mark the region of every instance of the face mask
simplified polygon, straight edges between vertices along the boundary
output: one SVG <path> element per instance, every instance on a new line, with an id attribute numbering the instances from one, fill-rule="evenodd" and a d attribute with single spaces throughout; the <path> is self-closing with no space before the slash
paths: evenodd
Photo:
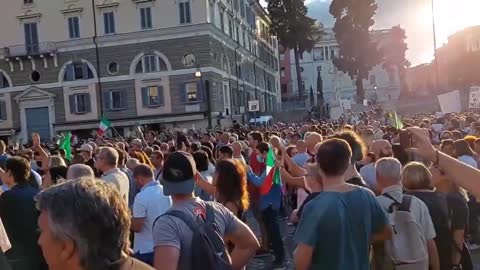
<path id="1" fill-rule="evenodd" d="M 264 161 L 263 157 L 261 155 L 257 155 L 257 160 L 258 162 L 263 163 Z"/>

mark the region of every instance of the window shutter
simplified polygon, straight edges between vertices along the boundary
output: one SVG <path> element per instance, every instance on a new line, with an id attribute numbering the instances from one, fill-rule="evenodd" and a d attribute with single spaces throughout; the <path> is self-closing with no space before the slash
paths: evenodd
<path id="1" fill-rule="evenodd" d="M 70 113 L 72 114 L 76 113 L 75 95 L 70 95 L 69 98 Z"/>
<path id="2" fill-rule="evenodd" d="M 76 80 L 74 78 L 74 68 L 73 64 L 69 64 L 69 66 L 68 64 L 65 70 L 65 75 L 64 79 L 67 81 L 72 81 Z"/>
<path id="3" fill-rule="evenodd" d="M 121 105 L 122 109 L 127 109 L 127 93 L 126 89 L 122 89 L 121 92 L 121 96 L 120 94 L 121 100 Z"/>
<path id="4" fill-rule="evenodd" d="M 148 87 L 144 87 L 141 89 L 142 99 L 142 106 L 144 107 L 148 107 L 149 103 L 148 105 Z"/>
<path id="5" fill-rule="evenodd" d="M 158 94 L 159 104 L 157 105 L 161 106 L 164 106 L 165 104 L 164 99 L 164 95 L 163 86 L 159 86 L 157 87 L 158 89 Z"/>
<path id="6" fill-rule="evenodd" d="M 187 98 L 186 87 L 187 83 L 185 83 L 181 86 L 180 90 L 180 94 L 181 102 L 183 103 L 187 103 Z"/>
<path id="7" fill-rule="evenodd" d="M 202 81 L 198 81 L 197 84 L 197 101 L 203 101 L 204 99 L 204 95 L 203 90 L 204 90 L 203 88 Z"/>
<path id="8" fill-rule="evenodd" d="M 111 105 L 111 96 L 109 91 L 106 91 L 102 93 L 103 97 L 102 96 L 103 102 L 102 101 L 103 105 L 103 106 L 105 110 L 111 110 L 110 103 Z"/>
<path id="9" fill-rule="evenodd" d="M 6 102 L 4 101 L 0 101 L 0 114 L 1 120 L 6 120 L 7 118 Z"/>
<path id="10" fill-rule="evenodd" d="M 91 106 L 90 94 L 88 93 L 86 93 L 85 96 L 85 103 L 86 111 L 87 113 L 92 111 Z"/>

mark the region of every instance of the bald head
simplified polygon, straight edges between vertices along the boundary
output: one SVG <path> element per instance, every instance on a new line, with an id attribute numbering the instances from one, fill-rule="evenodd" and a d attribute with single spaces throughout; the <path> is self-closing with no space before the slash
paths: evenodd
<path id="1" fill-rule="evenodd" d="M 384 157 L 391 157 L 393 156 L 393 152 L 391 144 L 386 140 L 380 139 L 382 140 L 376 140 L 373 142 L 371 147 L 376 159 L 377 160 Z"/>
<path id="2" fill-rule="evenodd" d="M 140 163 L 138 159 L 134 158 L 130 158 L 130 160 L 129 158 L 126 164 L 127 168 L 132 171 L 139 165 L 140 165 Z"/>
<path id="3" fill-rule="evenodd" d="M 91 167 L 87 165 L 83 164 L 74 164 L 69 167 L 67 173 L 67 180 L 69 180 L 81 178 L 86 177 L 90 178 L 94 178 L 94 173 Z"/>

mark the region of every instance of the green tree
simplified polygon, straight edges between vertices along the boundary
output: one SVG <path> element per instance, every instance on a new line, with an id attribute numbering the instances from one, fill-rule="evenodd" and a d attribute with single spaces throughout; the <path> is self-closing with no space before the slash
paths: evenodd
<path id="1" fill-rule="evenodd" d="M 383 68 L 390 72 L 395 72 L 397 69 L 399 75 L 401 90 L 401 94 L 407 93 L 408 87 L 405 76 L 406 68 L 410 67 L 410 62 L 406 58 L 406 52 L 408 48 L 406 41 L 407 36 L 405 30 L 399 26 L 395 26 L 390 29 L 389 35 L 388 42 L 382 45 L 382 50 L 384 58 L 383 61 Z"/>
<path id="2" fill-rule="evenodd" d="M 287 53 L 289 49 L 293 49 L 294 53 L 296 70 L 299 99 L 304 100 L 304 94 L 305 90 L 302 81 L 299 59 L 302 54 L 306 51 L 310 52 L 314 46 L 316 41 L 315 37 L 319 30 L 314 25 L 315 20 L 310 18 L 306 15 L 308 10 L 303 0 L 268 0 L 268 10 L 271 20 L 270 33 L 278 37 L 279 43 L 285 48 Z"/>
<path id="3" fill-rule="evenodd" d="M 333 0 L 330 6 L 330 12 L 336 20 L 333 28 L 339 47 L 339 54 L 333 60 L 333 64 L 341 71 L 349 75 L 355 82 L 357 90 L 357 100 L 359 103 L 363 101 L 365 94 L 362 80 L 368 78 L 369 72 L 372 68 L 381 62 L 381 54 L 377 47 L 377 44 L 372 41 L 370 29 L 374 23 L 373 17 L 376 13 L 377 7 L 375 0 Z"/>

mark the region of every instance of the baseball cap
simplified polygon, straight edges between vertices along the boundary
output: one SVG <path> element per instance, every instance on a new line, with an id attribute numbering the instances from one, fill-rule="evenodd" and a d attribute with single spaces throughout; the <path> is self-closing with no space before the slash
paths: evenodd
<path id="1" fill-rule="evenodd" d="M 89 144 L 84 144 L 79 148 L 76 150 L 81 152 L 83 151 L 88 152 L 93 152 L 93 147 Z"/>
<path id="2" fill-rule="evenodd" d="M 197 172 L 196 168 L 196 164 L 192 155 L 188 153 L 181 151 L 176 151 L 178 152 L 171 153 L 164 163 L 162 175 L 160 181 L 163 186 L 163 191 L 166 196 L 175 195 L 183 195 L 190 194 L 194 191 L 195 185 L 195 176 Z"/>

